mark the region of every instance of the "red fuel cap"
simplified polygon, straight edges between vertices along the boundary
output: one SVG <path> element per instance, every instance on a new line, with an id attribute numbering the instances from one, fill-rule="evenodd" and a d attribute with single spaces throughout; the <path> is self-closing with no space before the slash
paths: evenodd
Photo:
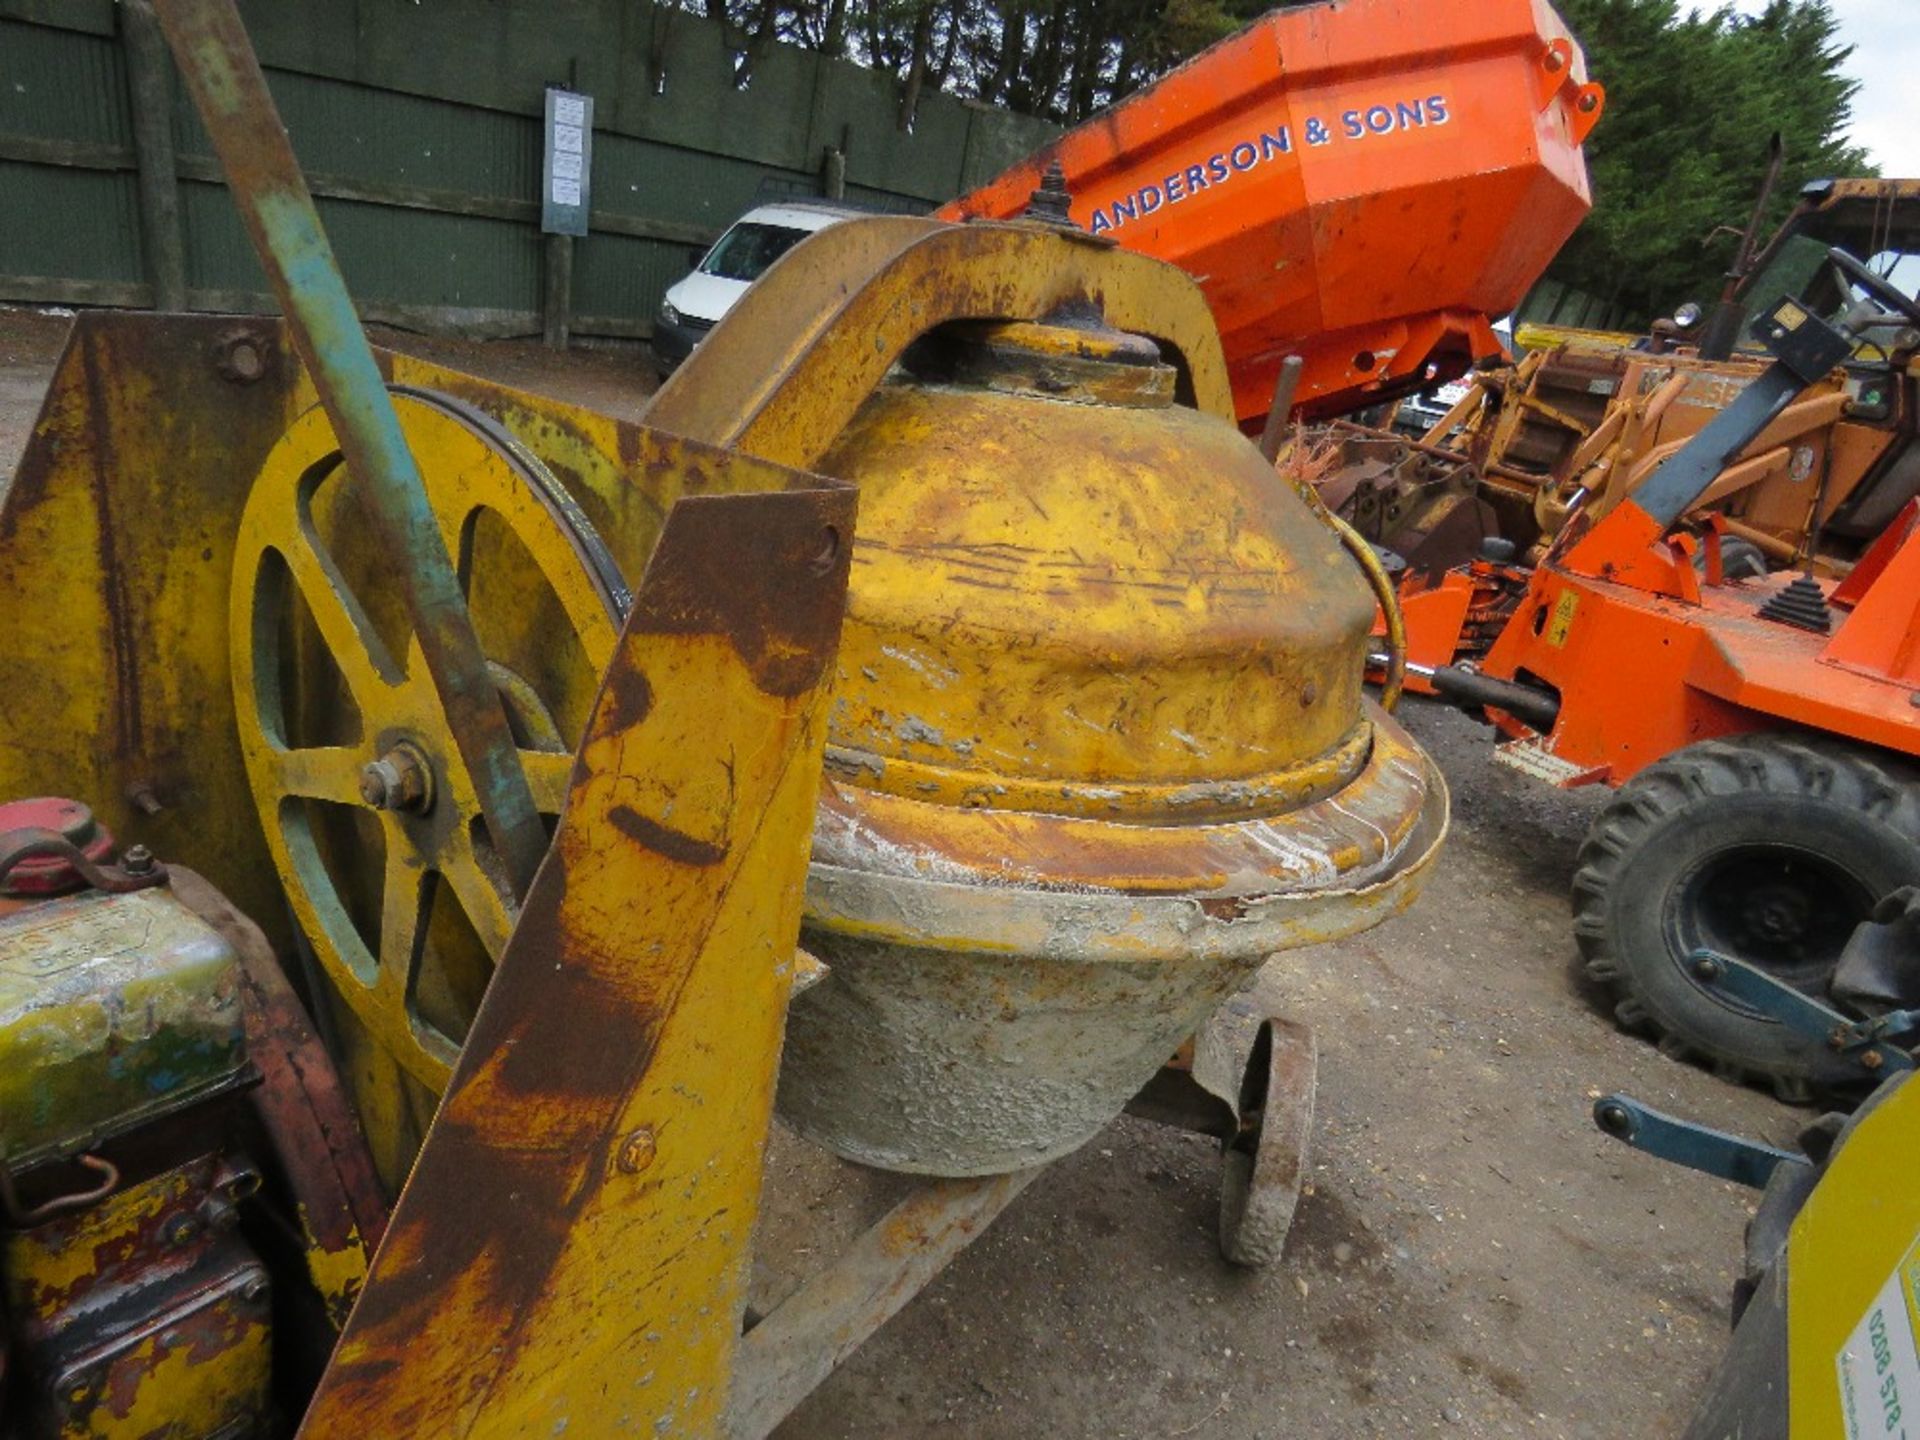
<path id="1" fill-rule="evenodd" d="M 114 840 L 106 828 L 98 823 L 89 807 L 79 801 L 57 797 L 39 797 L 0 804 L 0 835 L 23 829 L 50 830 L 65 837 L 90 860 L 100 865 L 112 859 Z M 0 894 L 15 896 L 47 896 L 60 894 L 80 886 L 83 878 L 69 861 L 59 856 L 33 856 L 17 861 L 0 884 Z"/>

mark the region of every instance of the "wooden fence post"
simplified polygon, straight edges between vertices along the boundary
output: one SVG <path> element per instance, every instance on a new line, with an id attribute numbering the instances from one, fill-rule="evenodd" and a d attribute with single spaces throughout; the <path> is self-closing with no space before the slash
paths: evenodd
<path id="1" fill-rule="evenodd" d="M 172 62 L 149 0 L 121 0 L 121 40 L 126 55 L 137 170 L 137 188 L 145 274 L 151 288 L 153 309 L 164 311 L 185 311 L 188 303 L 176 157 L 172 129 Z"/>

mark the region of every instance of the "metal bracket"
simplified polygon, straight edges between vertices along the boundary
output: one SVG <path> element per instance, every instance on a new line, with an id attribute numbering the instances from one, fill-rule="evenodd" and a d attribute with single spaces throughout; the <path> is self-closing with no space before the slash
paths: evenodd
<path id="1" fill-rule="evenodd" d="M 729 1401 L 727 1433 L 733 1440 L 762 1440 L 841 1364 L 952 1262 L 1045 1168 L 967 1179 L 929 1179 L 913 1190 L 834 1261 L 764 1316 L 750 1322 L 740 1343 Z"/>
<path id="2" fill-rule="evenodd" d="M 1593 1112 L 1598 1127 L 1610 1136 L 1655 1157 L 1726 1180 L 1759 1189 L 1766 1186 L 1776 1168 L 1782 1164 L 1808 1166 L 1808 1157 L 1665 1114 L 1627 1096 L 1615 1094 L 1596 1101 Z"/>
<path id="3" fill-rule="evenodd" d="M 6 879 L 21 863 L 31 859 L 52 857 L 64 861 L 92 888 L 105 893 L 122 894 L 167 883 L 167 870 L 139 846 L 129 851 L 122 866 L 98 864 L 67 837 L 51 829 L 28 827 L 0 833 L 0 891 L 4 890 Z"/>
<path id="4" fill-rule="evenodd" d="M 1864 1021 L 1851 1018 L 1750 964 L 1703 949 L 1692 956 L 1692 976 L 1699 984 L 1801 1035 L 1826 1043 L 1836 1054 L 1853 1059 L 1866 1079 L 1878 1079 L 1889 1073 L 1915 1068 L 1915 1056 L 1890 1038 L 1920 1029 L 1920 1012 L 1899 1009 Z"/>
<path id="5" fill-rule="evenodd" d="M 1834 1052 L 1857 1062 L 1865 1080 L 1916 1068 L 1914 1055 L 1889 1039 L 1920 1028 L 1920 1011 L 1898 1010 L 1865 1021 L 1850 1018 L 1750 964 L 1703 949 L 1691 957 L 1691 975 L 1703 987 L 1797 1033 L 1827 1044 Z M 1811 1165 L 1807 1157 L 1667 1115 L 1617 1093 L 1595 1103 L 1594 1120 L 1604 1132 L 1646 1153 L 1720 1178 L 1763 1189 L 1779 1165 Z"/>

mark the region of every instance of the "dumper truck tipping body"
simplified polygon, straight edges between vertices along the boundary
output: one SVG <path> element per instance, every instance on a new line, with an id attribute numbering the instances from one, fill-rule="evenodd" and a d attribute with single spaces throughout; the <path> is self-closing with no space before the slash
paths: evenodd
<path id="1" fill-rule="evenodd" d="M 1298 352 L 1306 363 L 1294 404 L 1305 419 L 1338 414 L 1418 389 L 1504 353 L 1489 321 L 1514 309 L 1592 206 L 1581 146 L 1605 104 L 1566 25 L 1544 0 L 1493 0 L 1438 8 L 1424 0 L 1349 0 L 1276 11 L 1070 132 L 940 212 L 944 219 L 1019 215 L 1050 163 L 1062 166 L 1076 223 L 1102 239 L 1178 264 L 1199 280 L 1222 332 L 1241 424 L 1257 427 L 1269 410 L 1282 358 Z"/>

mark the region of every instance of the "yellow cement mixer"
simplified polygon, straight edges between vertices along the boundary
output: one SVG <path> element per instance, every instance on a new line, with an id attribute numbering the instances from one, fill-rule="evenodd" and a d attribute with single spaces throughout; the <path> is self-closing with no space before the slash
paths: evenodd
<path id="1" fill-rule="evenodd" d="M 287 318 L 82 316 L 0 515 L 0 1259 L 10 1350 L 3 1427 L 14 1436 L 762 1435 L 1052 1160 L 1129 1108 L 1217 1135 L 1226 1160 L 1223 1241 L 1242 1260 L 1272 1258 L 1297 1193 L 1312 1089 L 1311 1038 L 1232 999 L 1265 958 L 1367 926 L 1411 901 L 1446 829 L 1446 791 L 1426 758 L 1360 690 L 1373 601 L 1339 543 L 1237 432 L 1217 333 L 1192 281 L 1056 222 L 850 221 L 795 248 L 703 343 L 637 426 L 366 345 L 230 0 L 160 0 L 157 8 Z M 744 1291 L 775 1094 L 797 1130 L 853 1162 L 926 1176 L 888 1219 L 766 1315 L 745 1315 Z"/>

